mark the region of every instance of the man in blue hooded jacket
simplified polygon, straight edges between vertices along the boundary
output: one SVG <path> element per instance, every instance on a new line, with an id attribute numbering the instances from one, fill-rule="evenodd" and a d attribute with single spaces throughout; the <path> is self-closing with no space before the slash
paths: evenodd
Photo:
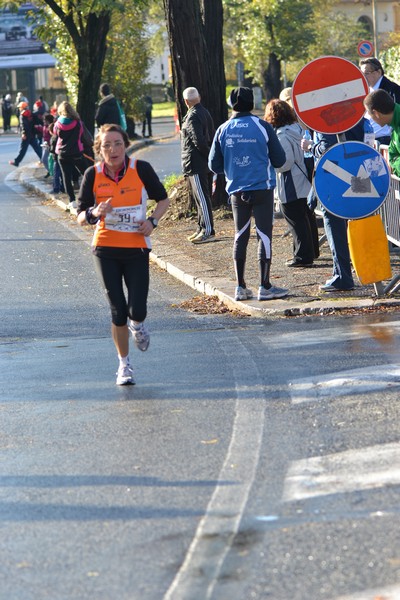
<path id="1" fill-rule="evenodd" d="M 248 241 L 250 237 L 251 217 L 254 216 L 258 243 L 258 259 L 260 271 L 260 285 L 258 293 L 258 300 L 269 300 L 286 296 L 289 290 L 273 286 L 270 281 L 274 189 L 276 185 L 276 177 L 274 167 L 281 167 L 285 161 L 285 153 L 272 126 L 251 113 L 254 106 L 253 92 L 250 88 L 240 87 L 232 90 L 228 101 L 233 110 L 231 118 L 220 126 L 215 135 L 209 156 L 209 167 L 215 174 L 224 174 L 227 182 L 226 189 L 231 203 L 235 227 L 233 254 L 237 285 L 235 292 L 235 300 L 246 300 L 252 298 L 253 294 L 246 286 L 244 275 Z"/>

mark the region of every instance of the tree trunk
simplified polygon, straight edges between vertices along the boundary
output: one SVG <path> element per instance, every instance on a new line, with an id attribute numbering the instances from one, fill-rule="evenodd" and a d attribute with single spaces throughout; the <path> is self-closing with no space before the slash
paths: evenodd
<path id="1" fill-rule="evenodd" d="M 223 13 L 222 0 L 163 0 L 169 39 L 174 90 L 179 120 L 181 122 L 183 117 L 186 113 L 187 109 L 182 97 L 182 92 L 186 87 L 193 86 L 199 90 L 203 104 L 209 111 L 216 127 L 227 119 L 226 92 L 226 83 L 224 69 L 222 32 L 223 26 Z M 226 201 L 226 194 L 218 188 L 218 192 L 213 195 L 213 205 L 217 206 Z"/>
<path id="2" fill-rule="evenodd" d="M 263 74 L 264 86 L 264 91 L 265 97 L 267 102 L 273 98 L 278 98 L 281 90 L 281 62 L 273 52 L 269 56 L 269 61 L 268 65 Z"/>
<path id="3" fill-rule="evenodd" d="M 197 88 L 201 96 L 203 105 L 210 111 L 216 127 L 227 118 L 227 111 L 225 98 L 226 86 L 223 57 L 222 32 L 223 19 L 222 0 L 163 0 L 164 4 L 169 41 L 175 98 L 180 122 L 187 110 L 182 98 L 182 92 L 186 87 L 193 86 Z"/>
<path id="4" fill-rule="evenodd" d="M 110 25 L 111 16 L 110 11 L 98 14 L 91 14 L 88 16 L 87 25 L 84 37 L 80 37 L 78 44 L 76 47 L 78 58 L 79 86 L 77 104 L 77 111 L 92 135 L 94 133 L 96 105 L 99 87 L 101 83 L 101 76 L 106 53 L 106 40 Z"/>
<path id="5" fill-rule="evenodd" d="M 208 93 L 209 101 L 209 109 L 214 121 L 216 127 L 228 119 L 228 112 L 226 100 L 226 82 L 224 64 L 223 41 L 223 9 L 222 0 L 203 0 L 204 28 L 204 34 L 207 47 L 210 51 L 209 57 L 210 71 L 209 89 Z"/>

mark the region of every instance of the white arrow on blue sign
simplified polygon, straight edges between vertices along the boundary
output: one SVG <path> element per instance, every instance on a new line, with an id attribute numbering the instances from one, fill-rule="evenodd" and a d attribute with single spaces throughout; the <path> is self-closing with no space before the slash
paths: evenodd
<path id="1" fill-rule="evenodd" d="M 377 211 L 384 201 L 388 193 L 390 184 L 390 174 L 388 166 L 382 155 L 376 150 L 370 146 L 361 142 L 344 142 L 335 145 L 328 150 L 319 161 L 316 169 L 314 183 L 317 196 L 324 207 L 333 214 L 344 219 L 357 219 L 366 217 Z"/>

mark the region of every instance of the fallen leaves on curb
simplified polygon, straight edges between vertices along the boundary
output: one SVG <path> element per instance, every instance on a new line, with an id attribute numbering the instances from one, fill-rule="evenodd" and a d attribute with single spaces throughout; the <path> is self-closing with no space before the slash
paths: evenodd
<path id="1" fill-rule="evenodd" d="M 229 308 L 215 296 L 200 295 L 202 296 L 196 296 L 179 304 L 178 306 L 191 312 L 199 314 L 230 314 L 239 317 L 244 317 L 245 315 L 239 311 Z"/>

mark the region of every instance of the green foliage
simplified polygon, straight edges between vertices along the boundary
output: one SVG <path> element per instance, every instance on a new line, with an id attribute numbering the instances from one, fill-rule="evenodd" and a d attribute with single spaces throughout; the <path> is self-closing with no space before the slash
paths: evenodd
<path id="1" fill-rule="evenodd" d="M 176 104 L 173 102 L 164 102 L 160 103 L 153 103 L 153 109 L 152 114 L 154 118 L 161 117 L 174 117 L 176 109 Z"/>
<path id="2" fill-rule="evenodd" d="M 278 59 L 287 61 L 301 59 L 306 56 L 309 45 L 315 38 L 312 1 L 308 0 L 254 0 L 250 2 L 243 2 L 243 0 L 224 0 L 226 29 L 227 37 L 231 40 L 229 45 L 232 49 L 232 40 L 238 48 L 236 52 L 236 60 L 243 57 L 246 67 L 256 82 L 261 83 L 264 71 L 268 63 L 270 54 L 275 54 Z"/>
<path id="3" fill-rule="evenodd" d="M 391 34 L 389 41 L 390 47 L 385 50 L 380 54 L 379 58 L 384 68 L 385 74 L 391 79 L 392 79 L 398 83 L 400 80 L 400 38 L 399 34 Z"/>
<path id="4" fill-rule="evenodd" d="M 163 184 L 168 194 L 170 190 L 176 186 L 176 184 L 182 181 L 182 174 L 177 174 L 173 173 L 165 177 Z"/>
<path id="5" fill-rule="evenodd" d="M 365 25 L 356 22 L 344 13 L 322 7 L 321 9 L 316 11 L 317 23 L 315 43 L 310 46 L 310 59 L 326 55 L 331 55 L 343 57 L 358 63 L 359 58 L 357 52 L 357 43 L 366 37 Z"/>
<path id="6" fill-rule="evenodd" d="M 110 84 L 114 94 L 121 100 L 126 114 L 132 117 L 141 118 L 142 114 L 141 98 L 145 91 L 145 83 L 151 62 L 150 58 L 149 41 L 150 37 L 146 30 L 146 17 L 141 7 L 131 2 L 126 2 L 124 13 L 114 13 L 107 42 L 108 47 L 102 76 L 103 80 Z"/>
<path id="7" fill-rule="evenodd" d="M 110 17 L 110 31 L 107 35 L 107 52 L 102 77 L 109 82 L 116 94 L 123 100 L 127 114 L 138 112 L 136 106 L 143 91 L 143 82 L 148 73 L 149 63 L 149 51 L 148 40 L 144 32 L 145 23 L 144 10 L 149 1 L 145 0 L 77 0 L 73 2 L 69 0 L 35 0 L 35 6 L 39 12 L 32 13 L 32 17 L 39 23 L 36 29 L 36 34 L 43 42 L 46 50 L 56 58 L 57 66 L 63 75 L 71 103 L 76 104 L 83 75 L 91 68 L 84 64 L 85 57 L 93 61 L 96 57 L 87 57 L 87 49 L 94 48 L 89 38 L 89 23 L 93 15 Z M 18 1 L 10 3 L 0 0 L 1 7 L 12 4 L 15 9 L 24 2 Z M 93 90 L 94 97 L 97 97 L 97 90 Z M 103 33 L 99 31 L 99 37 Z"/>
<path id="8" fill-rule="evenodd" d="M 225 11 L 225 46 L 228 66 L 231 73 L 236 60 L 243 60 L 246 69 L 253 77 L 255 82 L 262 83 L 263 73 L 268 63 L 270 55 L 274 54 L 283 63 L 288 80 L 292 81 L 300 69 L 309 61 L 322 55 L 336 55 L 357 61 L 357 42 L 365 36 L 364 27 L 335 10 L 335 0 L 223 0 Z"/>
<path id="9" fill-rule="evenodd" d="M 46 6 L 40 10 L 39 17 L 41 24 L 36 27 L 35 32 L 38 38 L 42 40 L 46 51 L 52 54 L 56 59 L 58 68 L 62 74 L 68 93 L 69 99 L 72 104 L 76 105 L 78 96 L 79 81 L 78 70 L 78 56 L 75 50 L 73 41 L 69 33 L 61 19 L 53 13 L 51 9 Z"/>

